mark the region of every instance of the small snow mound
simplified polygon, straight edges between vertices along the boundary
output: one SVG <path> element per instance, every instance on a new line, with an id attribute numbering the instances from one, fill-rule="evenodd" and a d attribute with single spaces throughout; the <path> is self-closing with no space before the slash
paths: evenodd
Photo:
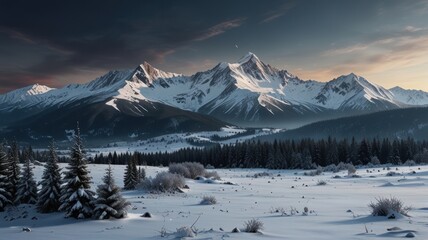
<path id="1" fill-rule="evenodd" d="M 379 186 L 382 187 L 387 187 L 396 186 L 390 182 L 387 182 Z"/>
<path id="2" fill-rule="evenodd" d="M 179 238 L 192 237 L 192 238 L 196 236 L 195 232 L 189 227 L 183 226 L 185 227 L 178 228 L 175 234 L 176 237 Z"/>
<path id="3" fill-rule="evenodd" d="M 408 238 L 412 238 L 416 237 L 416 235 L 417 231 L 411 230 L 402 230 L 398 228 L 394 231 L 389 231 L 378 236 L 392 238 L 404 238 L 402 237 Z"/>
<path id="4" fill-rule="evenodd" d="M 414 238 L 415 236 L 416 235 L 412 232 L 410 232 L 406 234 L 405 237 L 408 238 Z"/>

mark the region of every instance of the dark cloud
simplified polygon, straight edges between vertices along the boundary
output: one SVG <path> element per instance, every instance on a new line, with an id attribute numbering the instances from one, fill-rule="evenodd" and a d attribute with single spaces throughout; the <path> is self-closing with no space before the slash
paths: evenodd
<path id="1" fill-rule="evenodd" d="M 240 26 L 244 23 L 246 17 L 235 11 L 225 11 L 221 12 L 222 6 L 210 6 L 200 1 L 69 1 L 65 2 L 51 1 L 5 1 L 0 11 L 0 35 L 8 36 L 9 40 L 0 43 L 6 45 L 19 40 L 22 44 L 36 45 L 40 48 L 44 48 L 50 53 L 38 61 L 24 67 L 26 71 L 18 70 L 11 71 L 3 69 L 0 78 L 0 85 L 7 89 L 11 86 L 21 87 L 25 84 L 37 81 L 52 83 L 54 78 L 66 74 L 71 74 L 81 68 L 106 71 L 110 69 L 132 68 L 143 61 L 162 63 L 165 57 L 191 42 L 202 41 L 215 37 Z M 59 82 L 53 85 L 58 86 L 65 83 Z M 28 52 L 29 56 L 36 53 Z M 237 1 L 242 4 L 247 1 Z"/>
<path id="2" fill-rule="evenodd" d="M 359 1 L 341 0 L 318 1 L 314 0 L 298 1 L 273 0 L 269 1 L 245 0 L 223 0 L 211 1 L 189 0 L 184 1 L 166 0 L 139 1 L 135 0 L 121 1 L 110 0 L 100 1 L 42 1 L 3 0 L 0 9 L 0 92 L 35 83 L 58 87 L 73 81 L 84 82 L 99 74 L 112 69 L 132 68 L 144 61 L 148 61 L 166 70 L 175 70 L 186 73 L 199 67 L 206 70 L 208 64 L 236 58 L 249 50 L 268 57 L 283 56 L 293 56 L 293 61 L 302 64 L 314 54 L 322 53 L 331 48 L 329 44 L 335 42 L 342 47 L 363 45 L 377 34 L 382 38 L 391 31 L 386 26 L 385 22 L 389 21 L 390 26 L 396 26 L 400 16 L 400 9 L 404 9 L 410 20 L 400 27 L 408 32 L 416 32 L 425 27 L 417 24 L 417 16 L 424 13 L 427 1 L 403 1 L 363 0 Z M 239 44 L 239 49 L 234 48 L 235 44 Z M 384 30 L 379 33 L 377 29 Z"/>

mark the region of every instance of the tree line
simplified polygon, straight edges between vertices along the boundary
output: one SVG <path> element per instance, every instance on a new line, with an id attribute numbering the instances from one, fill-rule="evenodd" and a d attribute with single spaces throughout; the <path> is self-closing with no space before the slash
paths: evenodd
<path id="1" fill-rule="evenodd" d="M 167 166 L 171 163 L 192 162 L 199 162 L 205 165 L 209 165 L 219 168 L 239 167 L 246 168 L 262 167 L 274 169 L 309 169 L 318 166 L 325 166 L 342 162 L 357 165 L 365 165 L 369 163 L 387 164 L 401 164 L 409 160 L 419 163 L 428 163 L 428 141 L 416 141 L 410 138 L 404 139 L 363 139 L 358 141 L 353 138 L 339 140 L 330 137 L 326 139 L 316 140 L 312 139 L 292 140 L 276 140 L 272 142 L 264 142 L 252 140 L 241 143 L 222 145 L 218 144 L 214 146 L 203 148 L 191 147 L 168 153 L 169 152 L 144 153 L 140 152 L 128 153 L 121 153 L 97 154 L 90 160 L 94 163 L 104 164 L 110 162 L 114 164 L 126 164 L 131 158 L 140 165 L 159 166 Z"/>

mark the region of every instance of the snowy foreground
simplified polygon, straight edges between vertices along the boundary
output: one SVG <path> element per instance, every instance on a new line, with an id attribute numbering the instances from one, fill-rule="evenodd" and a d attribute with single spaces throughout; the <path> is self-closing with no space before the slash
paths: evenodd
<path id="1" fill-rule="evenodd" d="M 199 231 L 195 239 L 353 239 L 376 239 L 403 238 L 408 232 L 413 232 L 417 239 L 428 239 L 428 166 L 401 167 L 391 169 L 401 175 L 385 176 L 389 171 L 382 168 L 370 169 L 360 169 L 356 172 L 362 178 L 347 178 L 347 172 L 329 173 L 313 177 L 303 175 L 303 171 L 288 170 L 270 171 L 263 169 L 222 169 L 218 171 L 223 180 L 231 182 L 237 185 L 227 185 L 220 182 L 208 183 L 192 180 L 186 181 L 190 188 L 186 193 L 168 194 L 151 194 L 140 191 L 127 191 L 123 194 L 132 204 L 128 218 L 119 220 L 86 220 L 64 219 L 64 213 L 46 214 L 35 213 L 33 206 L 23 205 L 0 214 L 0 240 L 37 240 L 116 239 L 125 240 L 142 239 L 173 239 L 179 236 L 173 233 L 182 226 L 190 226 L 200 217 L 194 226 Z M 402 200 L 404 204 L 412 207 L 408 217 L 389 220 L 385 217 L 371 217 L 368 205 L 378 197 L 389 197 L 394 196 Z M 258 219 L 264 223 L 264 229 L 259 233 L 230 233 L 234 227 L 243 228 L 244 222 L 254 218 Z M 95 184 L 100 184 L 106 165 L 89 165 Z M 121 185 L 125 166 L 113 166 L 116 182 Z M 214 205 L 200 205 L 201 198 L 206 195 L 214 195 L 218 203 Z M 150 167 L 146 169 L 147 176 L 154 176 L 157 172 L 168 169 Z M 42 171 L 42 167 L 36 165 L 35 176 L 39 181 Z M 268 172 L 270 176 L 253 178 L 255 173 Z M 150 212 L 153 218 L 139 217 L 146 212 Z M 325 180 L 327 185 L 317 186 L 318 180 Z M 310 213 L 306 216 L 302 214 L 304 207 L 308 208 Z M 167 236 L 162 238 L 160 231 L 166 228 Z M 286 214 L 282 215 L 274 209 L 283 209 Z M 394 227 L 400 228 L 394 232 L 386 230 Z M 24 227 L 29 227 L 31 232 L 22 231 Z M 343 178 L 333 178 L 336 174 Z"/>

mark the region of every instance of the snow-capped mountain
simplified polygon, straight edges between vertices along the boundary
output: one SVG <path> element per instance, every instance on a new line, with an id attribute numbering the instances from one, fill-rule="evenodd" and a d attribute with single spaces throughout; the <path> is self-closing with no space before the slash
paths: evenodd
<path id="1" fill-rule="evenodd" d="M 262 62 L 254 53 L 249 53 L 234 63 L 220 63 L 208 71 L 200 72 L 190 76 L 167 72 L 155 68 L 146 62 L 131 70 L 112 71 L 86 84 L 73 84 L 57 89 L 39 85 L 35 85 L 13 91 L 0 96 L 0 108 L 1 124 L 7 126 L 18 126 L 22 129 L 33 129 L 36 123 L 40 125 L 55 124 L 52 120 L 60 121 L 64 124 L 56 124 L 58 128 L 69 129 L 78 120 L 92 132 L 113 134 L 112 128 L 123 133 L 135 134 L 136 128 L 141 133 L 163 121 L 159 128 L 181 131 L 180 127 L 187 126 L 187 130 L 191 129 L 190 122 L 199 129 L 209 128 L 213 129 L 223 126 L 225 122 L 241 126 L 274 127 L 290 128 L 321 120 L 418 105 L 428 104 L 428 93 L 395 88 L 388 90 L 354 74 L 341 76 L 328 82 L 304 81 L 284 70 L 280 70 Z"/>
<path id="2" fill-rule="evenodd" d="M 41 96 L 45 96 L 43 94 L 53 90 L 53 89 L 43 85 L 35 84 L 19 89 L 18 89 L 2 95 L 0 95 L 0 109 L 3 110 L 4 108 L 17 107 L 22 108 L 26 107 L 32 103 L 37 104 L 41 102 Z"/>
<path id="3" fill-rule="evenodd" d="M 325 84 L 323 88 L 315 98 L 319 104 L 321 104 L 327 108 L 341 110 L 348 110 L 350 109 L 359 111 L 374 110 L 385 110 L 400 107 L 401 103 L 393 98 L 393 94 L 388 90 L 361 77 L 352 73 L 345 76 L 341 76 Z"/>
<path id="4" fill-rule="evenodd" d="M 404 107 L 409 103 L 398 101 L 390 91 L 363 78 L 354 74 L 342 76 L 326 83 L 314 81 L 304 81 L 284 70 L 279 70 L 262 62 L 254 53 L 249 53 L 235 63 L 220 63 L 210 70 L 186 77 L 179 74 L 165 73 L 157 78 L 151 77 L 150 87 L 140 88 L 140 94 L 150 101 L 159 102 L 182 109 L 205 114 L 242 126 L 257 126 L 294 127 L 308 122 L 330 118 Z M 153 72 L 159 72 L 156 68 Z"/>
<path id="5" fill-rule="evenodd" d="M 390 89 L 389 89 L 392 93 L 394 98 L 403 103 L 410 105 L 428 105 L 428 93 L 420 90 L 407 90 L 399 87 L 395 87 Z"/>
<path id="6" fill-rule="evenodd" d="M 43 110 L 44 108 L 52 106 L 57 106 L 59 107 L 70 102 L 77 101 L 90 97 L 92 101 L 103 100 L 108 97 L 113 96 L 116 91 L 124 86 L 126 82 L 120 81 L 129 76 L 130 72 L 128 71 L 112 71 L 86 84 L 71 84 L 59 89 L 55 89 L 45 86 L 37 84 L 10 92 L 0 96 L 0 105 L 2 111 L 11 111 L 29 108 L 34 108 Z"/>

